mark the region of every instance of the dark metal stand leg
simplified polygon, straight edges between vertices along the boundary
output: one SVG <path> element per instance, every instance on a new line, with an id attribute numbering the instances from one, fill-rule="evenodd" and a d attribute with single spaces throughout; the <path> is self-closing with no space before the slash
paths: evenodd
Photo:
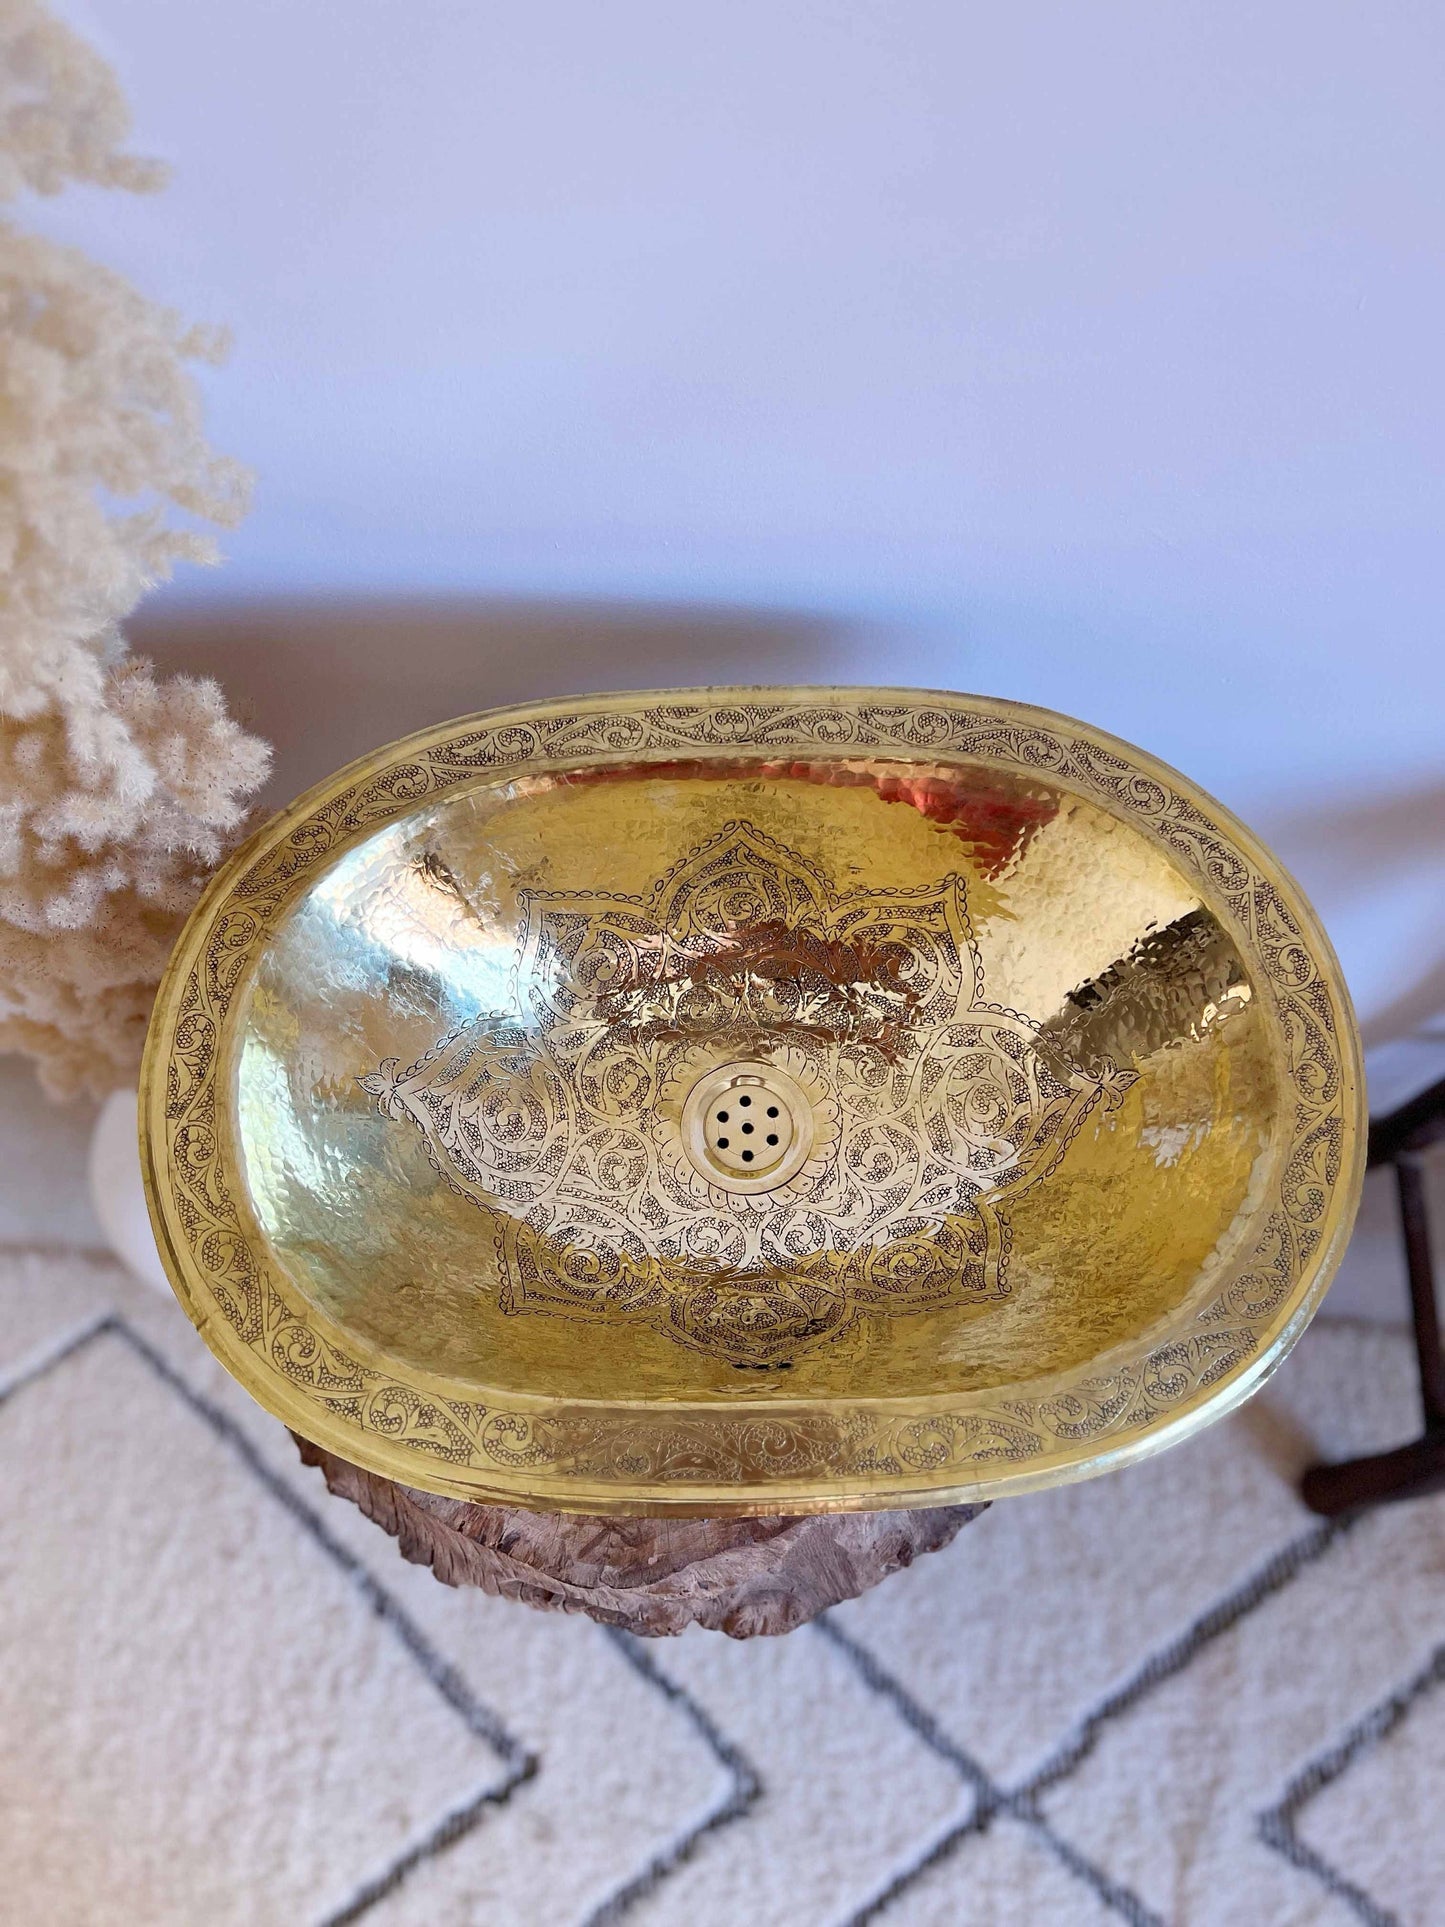
<path id="1" fill-rule="evenodd" d="M 1417 1441 L 1394 1450 L 1338 1464 L 1314 1466 L 1302 1478 L 1302 1496 L 1313 1511 L 1332 1516 L 1380 1503 L 1419 1497 L 1445 1489 L 1445 1369 L 1420 1153 L 1445 1131 L 1445 1084 L 1444 1080 L 1396 1113 L 1371 1126 L 1369 1163 L 1395 1165 L 1409 1279 L 1424 1431 Z"/>

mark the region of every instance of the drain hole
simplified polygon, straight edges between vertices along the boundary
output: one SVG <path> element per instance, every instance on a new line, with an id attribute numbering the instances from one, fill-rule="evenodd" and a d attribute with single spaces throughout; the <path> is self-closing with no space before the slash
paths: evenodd
<path id="1" fill-rule="evenodd" d="M 807 1096 L 784 1071 L 744 1062 L 722 1066 L 701 1078 L 685 1100 L 681 1119 L 685 1152 L 701 1177 L 732 1191 L 748 1195 L 787 1183 L 799 1170 L 808 1153 L 813 1134 Z"/>

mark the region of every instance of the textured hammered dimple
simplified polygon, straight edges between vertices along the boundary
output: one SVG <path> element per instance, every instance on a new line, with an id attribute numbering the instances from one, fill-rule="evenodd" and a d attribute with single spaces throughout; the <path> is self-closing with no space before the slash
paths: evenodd
<path id="1" fill-rule="evenodd" d="M 638 1320 L 737 1365 L 778 1365 L 835 1339 L 865 1313 L 885 1319 L 999 1298 L 1008 1292 L 1006 1200 L 1053 1169 L 1095 1105 L 1116 1108 L 1138 1073 L 1098 1053 L 1088 1068 L 1029 1018 L 988 1002 L 962 874 L 950 873 L 929 890 L 834 893 L 823 871 L 749 822 L 734 822 L 685 856 L 641 896 L 524 891 L 510 1015 L 481 1014 L 404 1069 L 393 1058 L 361 1081 L 386 1118 L 421 1131 L 434 1166 L 493 1222 L 514 1308 Z"/>

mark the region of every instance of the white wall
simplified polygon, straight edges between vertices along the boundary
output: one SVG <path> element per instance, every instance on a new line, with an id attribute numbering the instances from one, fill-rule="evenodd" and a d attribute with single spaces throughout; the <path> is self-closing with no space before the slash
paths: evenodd
<path id="1" fill-rule="evenodd" d="M 235 326 L 235 359 L 211 384 L 214 437 L 259 470 L 258 505 L 220 576 L 184 585 L 191 600 L 325 593 L 644 600 L 788 611 L 827 638 L 813 673 L 1001 692 L 1077 713 L 1147 745 L 1274 831 L 1323 900 L 1366 1008 L 1417 1021 L 1445 943 L 1442 838 L 1442 181 L 1445 175 L 1445 16 L 1435 0 L 1101 0 L 888 0 L 72 0 L 66 12 L 116 60 L 136 107 L 137 145 L 174 161 L 175 186 L 151 202 L 73 194 L 37 215 L 187 312 Z M 1340 850 L 1364 803 L 1377 814 L 1367 880 Z M 685 632 L 676 679 L 709 677 Z M 577 683 L 607 683 L 607 662 L 585 659 Z"/>

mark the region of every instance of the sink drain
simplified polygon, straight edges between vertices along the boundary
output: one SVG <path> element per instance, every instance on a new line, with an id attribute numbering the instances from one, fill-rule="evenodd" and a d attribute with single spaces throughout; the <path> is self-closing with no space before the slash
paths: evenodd
<path id="1" fill-rule="evenodd" d="M 814 1134 L 812 1108 L 803 1090 L 791 1076 L 771 1064 L 739 1062 L 720 1067 L 701 1078 L 687 1097 L 682 1114 L 683 1142 L 692 1165 L 710 1182 L 735 1193 L 767 1192 L 784 1184 L 801 1169 L 811 1153 Z"/>

